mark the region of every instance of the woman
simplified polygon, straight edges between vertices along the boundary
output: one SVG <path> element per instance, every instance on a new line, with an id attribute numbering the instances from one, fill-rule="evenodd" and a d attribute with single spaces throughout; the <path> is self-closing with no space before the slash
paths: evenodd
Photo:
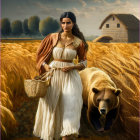
<path id="1" fill-rule="evenodd" d="M 76 23 L 76 19 L 75 15 L 71 12 L 64 12 L 60 18 L 60 22 L 62 30 L 58 33 L 50 34 L 43 39 L 40 46 L 37 51 L 37 68 L 39 71 L 39 75 L 49 70 L 54 67 L 58 69 L 53 72 L 53 76 L 51 79 L 51 84 L 48 89 L 47 93 L 45 97 L 39 99 L 39 102 L 35 119 L 35 123 L 33 133 L 35 136 L 39 137 L 44 140 L 54 140 L 52 139 L 58 140 L 61 136 L 63 140 L 71 140 L 73 136 L 78 136 L 78 131 L 80 127 L 80 123 L 81 111 L 83 103 L 82 96 L 82 84 L 78 70 L 84 69 L 86 66 L 86 49 L 87 45 L 84 38 L 83 34 L 80 32 Z M 80 62 L 76 65 L 71 61 L 78 56 Z M 53 61 L 51 60 L 53 56 Z M 51 62 L 49 65 L 49 60 Z"/>

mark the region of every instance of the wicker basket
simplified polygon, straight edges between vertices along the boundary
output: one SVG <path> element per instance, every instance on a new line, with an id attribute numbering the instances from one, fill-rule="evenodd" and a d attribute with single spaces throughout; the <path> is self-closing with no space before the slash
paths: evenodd
<path id="1" fill-rule="evenodd" d="M 43 75 L 37 76 L 33 79 L 28 79 L 24 80 L 24 88 L 26 93 L 28 97 L 34 98 L 38 98 L 43 97 L 47 94 L 48 85 L 49 87 L 51 79 L 53 71 L 54 70 L 47 72 L 46 71 Z"/>

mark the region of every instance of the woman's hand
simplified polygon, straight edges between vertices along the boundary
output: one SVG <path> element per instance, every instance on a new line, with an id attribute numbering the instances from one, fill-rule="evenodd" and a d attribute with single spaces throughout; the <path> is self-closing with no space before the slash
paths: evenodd
<path id="1" fill-rule="evenodd" d="M 45 64 L 44 67 L 46 71 L 49 71 L 51 68 L 49 65 Z"/>
<path id="2" fill-rule="evenodd" d="M 74 66 L 67 66 L 60 69 L 64 72 L 67 72 L 74 69 Z"/>
<path id="3" fill-rule="evenodd" d="M 85 67 L 84 66 L 82 63 L 81 65 L 69 66 L 61 68 L 61 69 L 63 72 L 67 72 L 74 69 L 81 70 Z"/>

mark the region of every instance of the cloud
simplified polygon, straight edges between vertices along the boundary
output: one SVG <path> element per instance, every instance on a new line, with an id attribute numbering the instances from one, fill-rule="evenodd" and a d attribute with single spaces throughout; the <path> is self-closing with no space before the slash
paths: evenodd
<path id="1" fill-rule="evenodd" d="M 124 2 L 121 2 L 120 0 L 116 0 L 118 1 L 117 2 L 116 4 L 115 2 L 114 9 L 112 9 L 112 12 L 117 13 L 129 13 L 134 15 L 140 19 L 139 10 L 139 5 L 137 3 L 133 3 L 128 1 Z M 119 5 L 118 3 L 120 1 L 120 3 Z"/>
<path id="2" fill-rule="evenodd" d="M 83 11 L 76 9 L 78 8 L 72 8 L 72 12 L 74 12 L 77 17 L 85 18 L 89 17 L 89 14 L 86 12 L 81 12 Z"/>
<path id="3" fill-rule="evenodd" d="M 48 4 L 44 4 L 40 2 L 34 2 L 34 6 L 38 7 L 39 11 L 39 13 L 47 16 L 52 16 L 56 18 L 58 18 L 58 16 L 61 16 L 59 15 L 66 11 L 66 9 L 56 8 L 55 8 Z"/>
<path id="4" fill-rule="evenodd" d="M 83 0 L 79 0 L 79 2 L 83 5 L 81 6 L 86 7 L 87 5 L 87 3 Z"/>
<path id="5" fill-rule="evenodd" d="M 107 14 L 105 15 L 112 13 L 126 13 L 130 14 L 129 13 L 134 15 L 138 17 L 140 16 L 139 11 L 138 3 L 137 2 L 133 3 L 129 1 L 116 0 L 113 2 L 108 2 L 105 0 L 100 0 L 98 1 L 103 3 L 99 5 L 97 5 L 95 6 L 97 11 L 96 12 L 100 13 L 104 13 L 104 15 Z"/>
<path id="6" fill-rule="evenodd" d="M 75 0 L 76 3 L 78 3 L 83 6 L 81 7 L 76 7 L 74 3 L 73 4 L 74 5 L 70 7 L 66 6 L 67 7 L 66 9 L 64 5 L 64 8 L 57 6 L 57 8 L 54 7 L 52 3 L 50 4 L 43 3 L 38 1 L 39 2 L 34 2 L 34 6 L 35 4 L 38 8 L 40 12 L 40 14 L 46 15 L 53 16 L 56 18 L 58 18 L 62 13 L 66 11 L 70 11 L 74 12 L 77 16 L 88 19 L 92 17 L 97 14 L 102 16 L 105 15 L 112 13 L 129 13 L 133 14 L 138 17 L 139 16 L 138 7 L 136 4 L 137 3 L 128 2 L 130 1 L 115 0 L 111 2 L 110 2 L 106 0 L 94 0 L 92 1 L 97 3 L 95 4 L 89 5 L 88 0 L 87 1 L 83 0 Z M 68 2 L 70 2 L 70 0 L 66 0 L 65 3 Z M 72 0 L 73 2 L 74 2 L 74 0 Z M 55 1 L 57 0 L 52 0 Z M 65 0 L 60 0 L 63 1 Z M 99 13 L 101 14 L 98 14 Z"/>
<path id="7" fill-rule="evenodd" d="M 116 5 L 121 5 L 122 4 L 121 0 L 117 0 L 113 3 Z"/>
<path id="8" fill-rule="evenodd" d="M 71 12 L 75 13 L 75 15 L 80 17 L 87 18 L 91 17 L 92 14 L 90 13 L 96 10 L 95 9 L 94 7 L 87 7 L 83 0 L 82 1 L 80 0 L 81 2 L 82 4 L 83 2 L 83 7 L 79 8 L 74 7 L 74 6 L 70 8 L 56 8 L 49 4 L 44 4 L 40 2 L 34 2 L 33 5 L 39 9 L 39 13 L 45 15 L 52 16 L 56 18 L 58 18 L 63 12 L 68 11 L 73 11 Z"/>
<path id="9" fill-rule="evenodd" d="M 91 19 L 89 18 L 93 17 L 94 13 L 95 15 L 96 10 L 97 9 L 93 6 L 89 7 L 83 7 L 80 9 L 74 7 L 70 10 L 72 10 L 72 12 L 74 12 L 76 16 L 87 19 Z"/>

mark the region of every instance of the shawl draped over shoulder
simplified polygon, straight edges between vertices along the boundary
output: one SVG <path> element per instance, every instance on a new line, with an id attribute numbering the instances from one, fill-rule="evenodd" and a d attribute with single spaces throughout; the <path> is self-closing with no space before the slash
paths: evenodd
<path id="1" fill-rule="evenodd" d="M 56 46 L 59 39 L 59 34 L 61 33 L 53 33 L 48 35 L 41 41 L 41 43 L 37 50 L 36 55 L 36 67 L 39 73 L 39 75 L 43 74 L 45 71 L 44 67 L 42 65 L 43 62 L 46 62 L 48 65 L 52 57 L 52 51 L 55 46 Z M 85 46 L 82 40 L 80 40 L 80 42 L 77 48 L 77 54 L 79 59 L 79 63 L 81 61 L 85 61 L 86 59 L 86 51 Z"/>
<path id="2" fill-rule="evenodd" d="M 36 63 L 37 63 L 36 67 L 39 72 L 39 74 L 41 74 L 45 72 L 45 70 L 43 66 L 42 65 L 43 62 L 49 63 L 50 59 L 51 59 L 53 47 L 56 46 L 58 40 L 59 34 L 60 33 L 54 33 L 47 35 L 41 42 L 41 43 L 38 49 L 37 48 L 36 59 Z"/>

